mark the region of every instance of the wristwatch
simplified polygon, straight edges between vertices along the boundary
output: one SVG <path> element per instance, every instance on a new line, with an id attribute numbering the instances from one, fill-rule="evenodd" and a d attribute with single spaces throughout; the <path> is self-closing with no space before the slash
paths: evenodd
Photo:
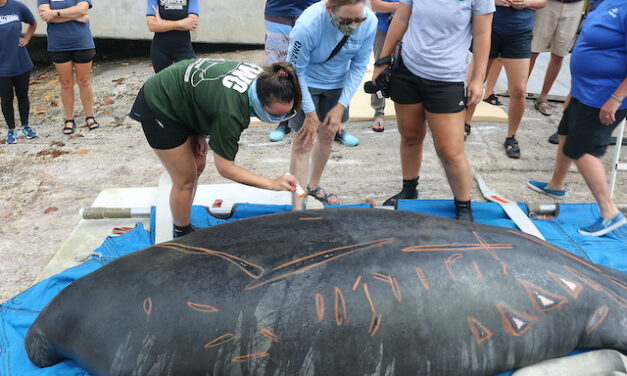
<path id="1" fill-rule="evenodd" d="M 60 12 L 61 11 L 57 11 L 56 13 L 57 17 L 61 17 Z"/>

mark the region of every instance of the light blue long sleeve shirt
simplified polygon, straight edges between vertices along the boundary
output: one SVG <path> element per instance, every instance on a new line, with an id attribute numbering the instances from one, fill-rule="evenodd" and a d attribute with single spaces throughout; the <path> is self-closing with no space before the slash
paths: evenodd
<path id="1" fill-rule="evenodd" d="M 294 67 L 298 75 L 303 97 L 303 110 L 306 114 L 316 110 L 308 88 L 329 89 L 343 88 L 339 103 L 347 107 L 360 84 L 369 62 L 377 26 L 377 18 L 369 8 L 364 7 L 364 14 L 367 18 L 356 32 L 352 34 L 338 53 L 331 59 L 325 62 L 344 35 L 331 23 L 330 16 L 327 12 L 324 1 L 312 5 L 305 10 L 298 19 L 290 34 L 290 42 L 287 59 Z"/>

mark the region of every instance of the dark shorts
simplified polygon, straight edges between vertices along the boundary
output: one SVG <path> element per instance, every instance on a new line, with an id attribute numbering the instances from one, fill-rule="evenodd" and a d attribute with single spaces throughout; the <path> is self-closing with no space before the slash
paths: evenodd
<path id="1" fill-rule="evenodd" d="M 165 150 L 172 149 L 181 145 L 192 135 L 198 134 L 190 129 L 178 123 L 166 120 L 161 117 L 159 117 L 150 110 L 145 99 L 142 86 L 139 92 L 129 115 L 133 119 L 141 123 L 144 132 L 149 145 L 154 149 Z"/>
<path id="2" fill-rule="evenodd" d="M 96 55 L 95 47 L 91 49 L 68 51 L 48 51 L 50 57 L 54 63 L 64 63 L 70 61 L 74 63 L 87 63 L 93 60 Z"/>
<path id="3" fill-rule="evenodd" d="M 390 97 L 395 103 L 402 104 L 412 104 L 423 103 L 426 111 L 433 113 L 458 113 L 466 108 L 466 102 L 464 82 L 448 82 L 432 80 L 420 77 L 414 74 L 406 67 L 401 58 L 398 69 L 391 74 L 390 85 Z"/>
<path id="4" fill-rule="evenodd" d="M 319 118 L 320 122 L 323 122 L 328 112 L 339 103 L 337 102 L 341 96 L 343 89 L 327 89 L 309 88 L 309 91 L 312 97 L 318 118 Z M 289 120 L 288 124 L 289 128 L 296 132 L 299 131 L 303 124 L 305 119 L 305 115 L 302 109 L 301 109 L 296 116 Z M 341 121 L 343 123 L 349 120 L 349 108 L 346 108 L 343 114 Z"/>
<path id="5" fill-rule="evenodd" d="M 600 109 L 585 105 L 573 97 L 564 112 L 558 128 L 558 134 L 567 136 L 563 152 L 566 156 L 572 159 L 578 159 L 585 154 L 589 154 L 599 158 L 604 155 L 609 144 L 612 132 L 627 115 L 627 109 L 617 111 L 615 115 L 616 121 L 612 124 L 608 126 L 601 123 L 599 119 Z"/>
<path id="6" fill-rule="evenodd" d="M 531 51 L 532 31 L 525 32 L 520 34 L 512 35 L 501 35 L 493 31 L 491 39 L 491 48 L 489 58 L 492 59 L 499 57 L 511 59 L 529 59 L 531 55 Z"/>

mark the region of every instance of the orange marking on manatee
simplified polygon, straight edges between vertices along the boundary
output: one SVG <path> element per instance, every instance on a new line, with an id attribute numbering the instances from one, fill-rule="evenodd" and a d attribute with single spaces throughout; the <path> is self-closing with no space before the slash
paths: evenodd
<path id="1" fill-rule="evenodd" d="M 352 290 L 355 291 L 359 284 L 361 280 L 361 276 L 360 274 L 353 285 Z"/>
<path id="2" fill-rule="evenodd" d="M 557 308 L 562 305 L 567 303 L 568 299 L 564 296 L 557 295 L 549 292 L 535 285 L 525 281 L 519 280 L 525 289 L 533 305 L 537 311 L 541 312 L 545 312 L 550 311 Z M 551 299 L 558 301 L 558 302 L 552 305 L 545 307 L 541 307 L 538 303 L 532 290 L 534 290 Z"/>
<path id="3" fill-rule="evenodd" d="M 575 299 L 577 299 L 579 294 L 583 289 L 583 285 L 576 281 L 574 281 L 559 274 L 553 272 L 549 270 L 546 270 L 546 273 L 554 279 L 562 289 L 566 291 L 569 295 Z M 573 287 L 569 286 L 570 283 Z"/>
<path id="4" fill-rule="evenodd" d="M 551 244 L 540 240 L 532 236 L 526 234 L 508 230 L 509 232 L 532 241 L 536 243 L 547 247 L 589 268 L 598 272 L 613 283 L 614 283 L 624 288 L 627 288 L 624 284 L 620 283 L 614 278 L 610 277 L 597 267 L 579 258 L 574 255 Z"/>
<path id="5" fill-rule="evenodd" d="M 304 218 L 299 218 L 300 221 L 308 221 L 321 220 L 325 218 L 321 217 L 306 217 Z"/>
<path id="6" fill-rule="evenodd" d="M 268 330 L 269 329 L 262 328 L 261 331 L 262 334 L 267 337 L 271 339 L 273 342 L 278 343 L 279 341 L 279 337 L 275 334 Z"/>
<path id="7" fill-rule="evenodd" d="M 237 363 L 245 362 L 262 358 L 267 357 L 270 355 L 268 352 L 260 352 L 258 353 L 250 354 L 238 356 L 232 359 L 232 362 Z"/>
<path id="8" fill-rule="evenodd" d="M 216 251 L 200 247 L 179 244 L 177 243 L 163 243 L 158 246 L 171 249 L 181 252 L 194 255 L 212 255 L 223 259 L 233 264 L 239 268 L 252 278 L 256 279 L 262 276 L 264 272 L 264 268 L 260 266 L 247 261 L 243 259 L 224 252 Z M 254 274 L 251 270 L 255 270 Z"/>
<path id="9" fill-rule="evenodd" d="M 188 301 L 187 304 L 189 307 L 197 311 L 202 312 L 210 313 L 212 312 L 216 312 L 220 311 L 216 308 L 212 306 Z"/>
<path id="10" fill-rule="evenodd" d="M 503 274 L 506 275 L 507 275 L 507 267 L 505 263 L 501 262 L 501 265 L 503 270 Z"/>
<path id="11" fill-rule="evenodd" d="M 476 262 L 473 262 L 474 269 L 475 269 L 477 273 L 480 280 L 483 280 L 483 277 Z"/>
<path id="12" fill-rule="evenodd" d="M 345 301 L 343 295 L 341 291 L 337 286 L 334 290 L 335 294 L 335 316 L 336 322 L 338 326 L 341 326 L 343 322 L 347 319 L 347 315 Z M 341 308 L 342 315 L 339 314 L 340 309 Z M 340 303 L 341 303 L 341 307 L 340 308 Z"/>
<path id="13" fill-rule="evenodd" d="M 566 269 L 582 282 L 597 291 L 605 293 L 608 297 L 623 307 L 627 309 L 627 300 L 618 295 L 614 292 L 606 289 L 600 284 L 584 274 L 566 265 L 563 265 L 565 269 Z"/>
<path id="14" fill-rule="evenodd" d="M 294 260 L 276 267 L 267 275 L 262 276 L 253 284 L 246 287 L 246 290 L 251 290 L 269 283 L 302 273 L 306 271 L 342 257 L 361 251 L 382 246 L 396 240 L 393 238 L 386 238 L 347 246 L 339 247 L 323 251 L 304 257 Z M 282 270 L 294 265 L 304 263 L 315 258 L 320 258 L 320 260 L 304 266 L 298 267 L 294 270 L 282 272 Z M 278 274 L 275 276 L 268 276 L 274 273 Z"/>
<path id="15" fill-rule="evenodd" d="M 143 309 L 147 316 L 150 316 L 152 308 L 152 302 L 151 297 L 149 297 L 145 299 L 143 303 Z"/>
<path id="16" fill-rule="evenodd" d="M 317 314 L 318 322 L 321 322 L 323 320 L 325 311 L 324 304 L 324 299 L 320 293 L 316 293 L 315 300 L 316 310 Z"/>
<path id="17" fill-rule="evenodd" d="M 395 278 L 390 277 L 390 276 L 379 273 L 374 273 L 373 276 L 374 278 L 385 282 L 389 284 L 390 284 L 393 293 L 397 301 L 401 302 L 402 301 L 402 297 L 398 283 Z"/>
<path id="18" fill-rule="evenodd" d="M 493 332 L 479 322 L 476 318 L 468 316 L 467 321 L 477 343 L 479 344 L 491 337 L 493 334 Z M 480 330 L 484 332 L 483 335 Z"/>
<path id="19" fill-rule="evenodd" d="M 609 307 L 606 305 L 599 307 L 592 315 L 589 321 L 587 327 L 591 324 L 593 325 L 588 328 L 586 329 L 586 333 L 589 334 L 597 328 L 605 319 L 609 312 Z M 596 317 L 598 314 L 602 314 L 600 318 L 596 319 L 596 322 L 593 321 Z"/>
<path id="20" fill-rule="evenodd" d="M 423 270 L 419 267 L 417 267 L 416 270 L 416 272 L 420 281 L 426 290 L 429 290 L 429 286 L 426 280 Z"/>
<path id="21" fill-rule="evenodd" d="M 532 326 L 537 322 L 538 318 L 517 310 L 515 310 L 503 304 L 496 302 L 495 304 L 501 316 L 504 328 L 508 333 L 515 336 L 519 336 L 528 330 Z M 506 310 L 519 316 L 529 321 L 525 328 L 521 330 L 513 327 L 512 323 L 506 314 Z"/>
<path id="22" fill-rule="evenodd" d="M 377 322 L 373 321 L 371 325 L 374 324 L 374 327 L 371 328 L 371 337 L 373 337 L 377 331 L 380 326 L 382 319 L 381 321 L 382 314 L 379 314 L 379 315 L 376 321 Z"/>
<path id="23" fill-rule="evenodd" d="M 445 265 L 447 270 L 453 281 L 456 281 L 456 278 L 451 268 L 451 265 L 460 258 L 463 258 L 463 256 L 460 252 L 451 256 L 445 261 Z"/>
<path id="24" fill-rule="evenodd" d="M 232 333 L 228 333 L 223 335 L 216 338 L 203 346 L 206 348 L 210 348 L 219 346 L 234 339 L 234 334 Z"/>
<path id="25" fill-rule="evenodd" d="M 369 333 L 370 333 L 372 337 L 374 334 L 373 330 L 375 327 L 376 321 L 375 323 L 376 315 L 376 311 L 373 303 L 369 293 L 368 287 L 366 283 L 363 283 L 364 292 L 365 292 L 367 299 L 369 303 L 372 314 L 372 317 L 369 329 Z M 376 325 L 376 328 L 378 328 L 378 325 Z M 379 318 L 379 320 L 381 316 L 380 314 Z"/>
<path id="26" fill-rule="evenodd" d="M 500 260 L 490 245 L 480 237 L 476 231 L 473 231 L 473 234 L 480 244 L 484 246 L 485 248 L 489 253 L 496 261 L 500 261 Z"/>

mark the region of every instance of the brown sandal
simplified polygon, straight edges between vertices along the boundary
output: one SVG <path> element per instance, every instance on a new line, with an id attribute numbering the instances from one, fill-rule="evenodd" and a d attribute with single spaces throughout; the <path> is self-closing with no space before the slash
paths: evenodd
<path id="1" fill-rule="evenodd" d="M 539 112 L 545 116 L 551 116 L 553 111 L 552 108 L 548 102 L 547 99 L 543 99 L 537 98 L 539 99 L 536 99 L 535 107 Z"/>

